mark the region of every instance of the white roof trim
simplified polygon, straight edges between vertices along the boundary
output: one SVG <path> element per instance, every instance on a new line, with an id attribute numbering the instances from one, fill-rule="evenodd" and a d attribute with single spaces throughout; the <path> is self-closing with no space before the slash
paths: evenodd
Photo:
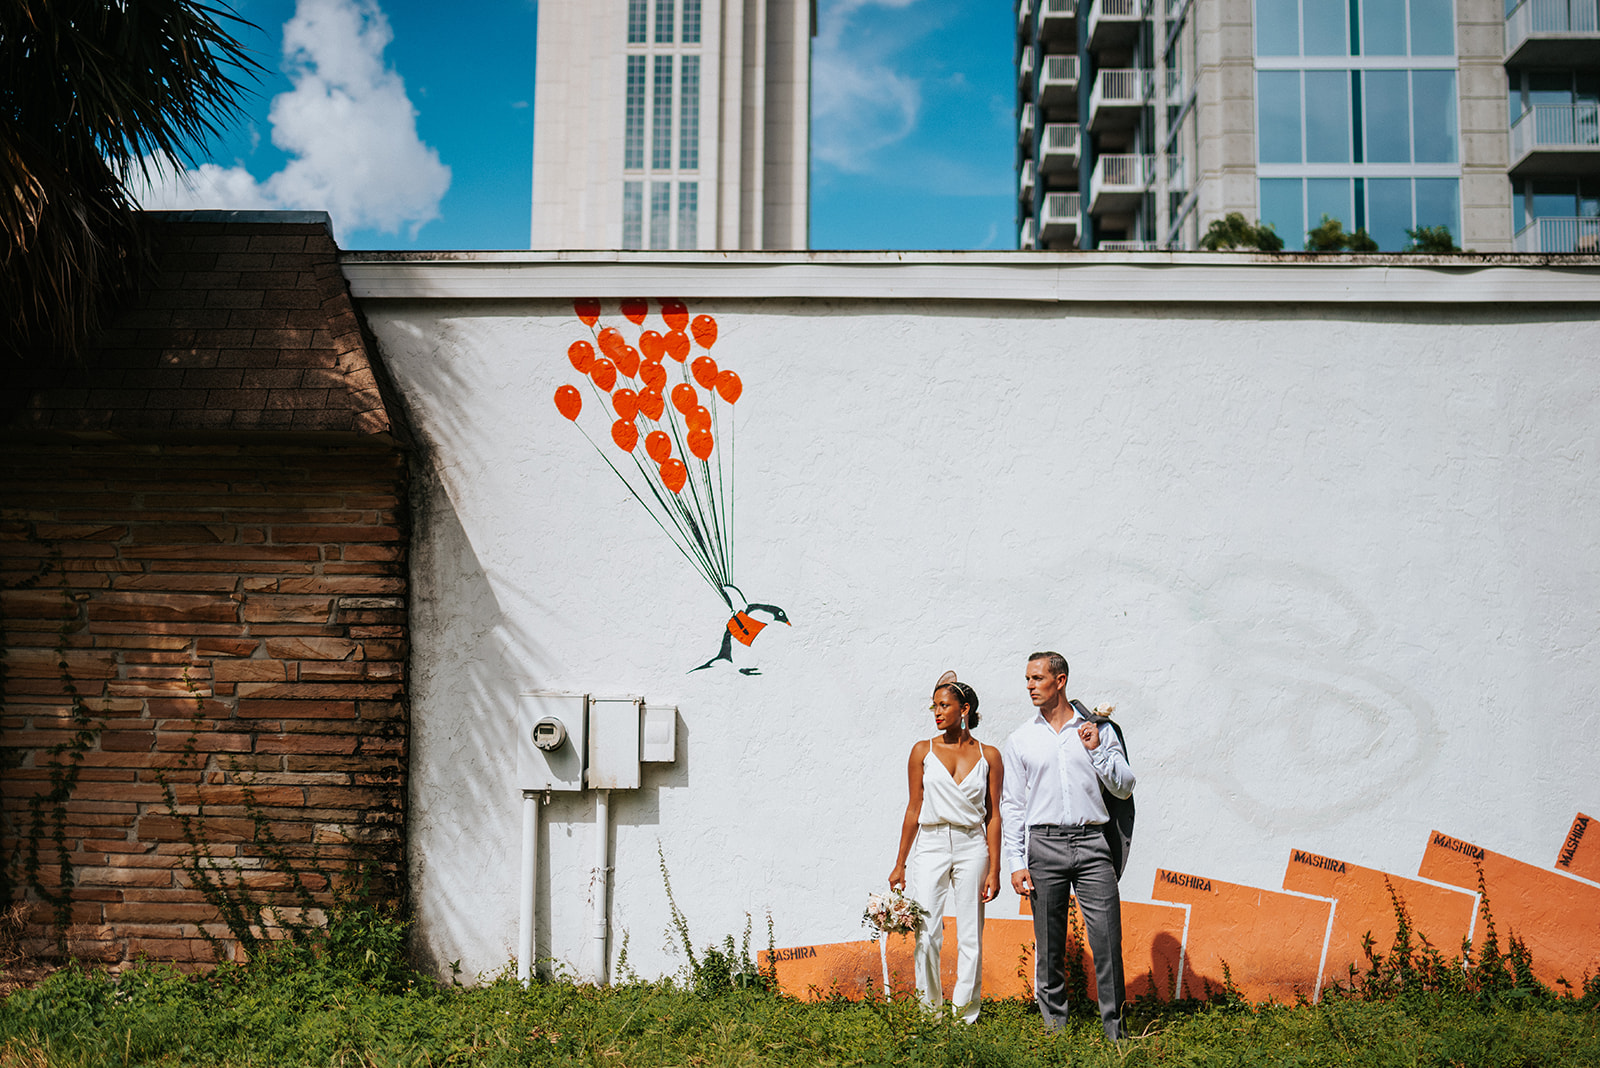
<path id="1" fill-rule="evenodd" d="M 1045 302 L 1230 303 L 1600 303 L 1600 257 L 1259 255 L 1243 253 L 1033 254 L 1003 253 L 742 253 L 493 252 L 399 253 L 346 252 L 341 259 L 354 296 L 364 301 L 529 300 L 668 295 L 686 299 L 786 299 L 825 298 Z"/>

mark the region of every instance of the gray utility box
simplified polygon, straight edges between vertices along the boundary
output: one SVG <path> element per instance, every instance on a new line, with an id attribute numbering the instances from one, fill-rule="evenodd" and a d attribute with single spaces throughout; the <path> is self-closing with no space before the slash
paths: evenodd
<path id="1" fill-rule="evenodd" d="M 518 700 L 518 766 L 519 788 L 524 791 L 580 791 L 585 787 L 583 776 L 587 750 L 587 694 L 541 692 L 520 694 Z M 551 729 L 558 723 L 564 736 L 554 748 L 542 748 L 540 742 L 549 746 L 556 732 Z"/>
<path id="2" fill-rule="evenodd" d="M 589 707 L 588 761 L 587 784 L 591 789 L 637 789 L 641 784 L 640 752 L 643 711 L 643 699 L 635 697 L 591 697 Z"/>
<path id="3" fill-rule="evenodd" d="M 675 761 L 678 711 L 676 706 L 646 704 L 642 698 L 633 696 L 595 696 L 577 693 L 533 692 L 519 695 L 517 736 L 519 788 L 524 791 L 580 791 L 584 789 L 639 789 L 642 763 L 671 763 Z"/>

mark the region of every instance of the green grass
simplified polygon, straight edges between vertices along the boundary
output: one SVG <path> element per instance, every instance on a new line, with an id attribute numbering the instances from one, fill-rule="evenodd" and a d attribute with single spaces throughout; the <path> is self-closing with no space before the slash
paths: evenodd
<path id="1" fill-rule="evenodd" d="M 1171 1010 L 1133 1021 L 1140 1034 L 1117 1049 L 1105 1043 L 1091 1016 L 1058 1033 L 1046 1033 L 1030 1006 L 1016 1002 L 989 1002 L 979 1023 L 971 1027 L 924 1015 L 913 1001 L 803 1003 L 750 988 L 707 997 L 668 982 L 597 988 L 562 982 L 538 983 L 527 989 L 505 978 L 474 988 L 444 987 L 415 976 L 363 980 L 325 960 L 266 963 L 195 978 L 161 966 L 137 969 L 116 977 L 70 969 L 0 1002 L 0 1067 L 59 1065 L 474 1065 L 573 1064 L 604 1066 L 707 1065 L 1029 1065 L 1314 1066 L 1600 1066 L 1600 1014 L 1584 1000 L 1545 998 L 1490 1002 L 1437 992 L 1376 1001 L 1340 997 L 1316 1006 L 1252 1008 L 1243 1006 Z"/>

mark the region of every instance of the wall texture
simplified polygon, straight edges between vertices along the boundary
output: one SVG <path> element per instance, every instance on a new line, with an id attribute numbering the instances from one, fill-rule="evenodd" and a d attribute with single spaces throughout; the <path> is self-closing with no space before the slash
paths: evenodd
<path id="1" fill-rule="evenodd" d="M 1348 274 L 1325 270 L 1286 301 L 1289 266 L 1140 261 L 1097 290 L 1093 265 L 1064 267 L 1057 301 L 1016 300 L 1038 274 L 949 270 L 944 290 L 996 299 L 930 298 L 934 268 L 899 267 L 862 284 L 864 263 L 777 269 L 728 284 L 702 261 L 426 264 L 347 256 L 346 269 L 423 436 L 415 493 L 412 886 L 424 956 L 484 973 L 504 966 L 515 944 L 519 813 L 514 718 L 518 692 L 535 689 L 634 694 L 680 707 L 677 763 L 646 769 L 643 789 L 613 796 L 611 950 L 646 975 L 678 969 L 657 850 L 698 942 L 772 919 L 796 986 L 847 979 L 861 948 L 813 952 L 859 939 L 863 897 L 888 875 L 905 796 L 905 752 L 932 729 L 927 696 L 939 672 L 954 667 L 983 695 L 985 739 L 997 742 L 1029 715 L 1020 675 L 1028 651 L 1053 646 L 1069 656 L 1075 695 L 1117 705 L 1139 773 L 1140 830 L 1123 886 L 1130 913 L 1129 975 L 1159 977 L 1180 956 L 1196 985 L 1222 970 L 1256 996 L 1312 988 L 1356 937 L 1339 916 L 1379 914 L 1384 873 L 1412 882 L 1444 946 L 1472 921 L 1476 871 L 1457 862 L 1481 850 L 1499 916 L 1565 915 L 1563 970 L 1600 970 L 1600 910 L 1572 911 L 1600 889 L 1552 866 L 1579 810 L 1593 811 L 1600 563 L 1596 290 L 1591 270 L 1374 267 L 1359 298 Z M 731 575 L 740 596 L 787 614 L 709 669 L 730 609 L 671 543 L 650 492 L 634 498 L 607 461 L 631 473 L 645 437 L 626 455 L 612 439 L 614 390 L 646 386 L 647 330 L 669 333 L 668 307 L 652 297 L 636 324 L 615 296 L 575 307 L 572 297 L 685 292 L 686 315 L 715 318 L 711 356 L 743 382 L 734 404 L 700 387 L 724 469 L 713 496 L 731 507 Z M 592 797 L 555 795 L 539 843 L 537 950 L 546 968 L 579 969 L 592 913 Z M 1009 891 L 990 910 L 997 966 L 1012 975 L 1027 927 Z M 623 354 L 610 392 L 587 383 L 568 356 L 575 340 Z M 560 386 L 582 387 L 576 426 L 551 400 Z M 1466 299 L 1491 279 L 1509 280 L 1499 303 Z M 736 292 L 782 290 L 785 278 L 814 295 L 757 299 Z M 611 326 L 646 355 L 629 356 L 597 332 Z M 667 355 L 668 390 L 694 373 Z"/>

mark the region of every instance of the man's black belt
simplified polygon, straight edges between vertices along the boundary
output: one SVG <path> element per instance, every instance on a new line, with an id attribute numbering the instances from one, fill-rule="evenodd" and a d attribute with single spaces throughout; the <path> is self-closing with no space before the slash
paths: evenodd
<path id="1" fill-rule="evenodd" d="M 1035 824 L 1027 826 L 1029 834 L 1067 836 L 1092 834 L 1102 834 L 1105 825 L 1101 823 L 1089 824 Z"/>

